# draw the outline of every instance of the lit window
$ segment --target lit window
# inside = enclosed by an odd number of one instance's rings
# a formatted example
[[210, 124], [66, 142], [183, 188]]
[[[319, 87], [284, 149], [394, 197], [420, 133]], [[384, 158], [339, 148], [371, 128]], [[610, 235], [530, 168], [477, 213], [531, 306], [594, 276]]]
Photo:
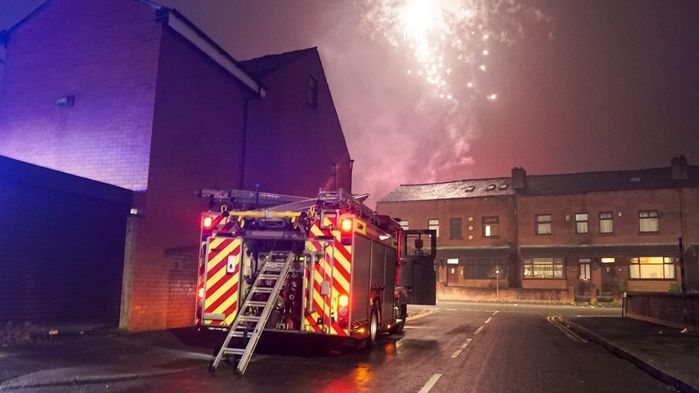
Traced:
[[675, 270], [674, 259], [670, 257], [638, 257], [636, 258], [631, 258], [629, 267], [631, 279], [675, 279]]
[[409, 228], [409, 221], [407, 220], [400, 220], [399, 223], [400, 227], [404, 230], [408, 230]]
[[313, 76], [309, 74], [308, 81], [307, 104], [313, 108], [317, 108], [318, 88], [318, 80]]
[[436, 237], [439, 237], [439, 220], [437, 219], [429, 219], [428, 222], [428, 229], [431, 230], [435, 230], [436, 232]]
[[658, 224], [658, 210], [649, 210], [647, 211], [639, 211], [639, 231], [644, 233], [653, 232], [658, 232], [659, 225]]
[[576, 233], [581, 234], [585, 234], [589, 233], [589, 227], [588, 223], [589, 217], [588, 213], [576, 213], [575, 215], [576, 229]]
[[600, 233], [606, 234], [609, 233], [613, 233], [613, 213], [609, 212], [600, 212], [599, 215], [599, 227]]
[[535, 215], [536, 226], [535, 230], [537, 235], [547, 235], [552, 234], [552, 215], [548, 214], [542, 215]]
[[562, 279], [564, 268], [563, 258], [526, 258], [523, 265], [524, 269], [524, 279]]
[[499, 234], [499, 221], [498, 217], [483, 217], [482, 221], [483, 223], [483, 237], [497, 237]]
[[469, 258], [464, 261], [464, 266], [463, 275], [464, 279], [490, 279], [495, 278], [495, 268], [498, 261], [491, 258]]
[[615, 258], [613, 257], [603, 257], [599, 259], [602, 264], [610, 264], [615, 263]]
[[580, 279], [583, 280], [590, 280], [591, 276], [591, 259], [589, 258], [580, 258], [579, 260], [580, 272]]
[[462, 219], [460, 218], [456, 218], [452, 217], [454, 218], [450, 218], [450, 240], [461, 240], [462, 238]]

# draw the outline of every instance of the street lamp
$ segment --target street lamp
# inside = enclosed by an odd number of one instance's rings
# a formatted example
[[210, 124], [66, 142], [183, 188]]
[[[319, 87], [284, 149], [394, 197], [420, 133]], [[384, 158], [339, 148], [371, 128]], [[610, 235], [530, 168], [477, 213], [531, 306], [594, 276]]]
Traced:
[[495, 269], [496, 279], [496, 302], [499, 302], [499, 281], [500, 267], [498, 266], [497, 265]]

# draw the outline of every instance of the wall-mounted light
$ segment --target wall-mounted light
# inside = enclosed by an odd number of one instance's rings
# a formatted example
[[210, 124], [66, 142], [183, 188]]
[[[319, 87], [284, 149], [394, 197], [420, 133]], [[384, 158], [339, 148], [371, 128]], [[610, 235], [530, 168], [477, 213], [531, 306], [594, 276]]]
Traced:
[[74, 104], [75, 100], [75, 96], [73, 95], [68, 95], [60, 97], [56, 100], [56, 105], [62, 107], [72, 107]]

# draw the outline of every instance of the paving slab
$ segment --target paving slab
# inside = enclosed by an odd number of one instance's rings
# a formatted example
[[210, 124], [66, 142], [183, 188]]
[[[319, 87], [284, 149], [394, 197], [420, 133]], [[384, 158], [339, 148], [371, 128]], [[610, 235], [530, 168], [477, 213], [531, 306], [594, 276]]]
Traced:
[[683, 333], [678, 329], [638, 320], [618, 317], [581, 317], [579, 318], [569, 318], [565, 321], [577, 332], [602, 345], [612, 352], [630, 361], [657, 378], [676, 387], [681, 391], [686, 392], [699, 393], [699, 335]]

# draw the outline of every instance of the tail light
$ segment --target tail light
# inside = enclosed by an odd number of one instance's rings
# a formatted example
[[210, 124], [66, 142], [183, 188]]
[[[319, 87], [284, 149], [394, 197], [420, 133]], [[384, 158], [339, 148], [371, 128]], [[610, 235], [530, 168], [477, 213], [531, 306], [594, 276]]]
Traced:
[[341, 231], [347, 233], [352, 231], [353, 227], [353, 220], [350, 218], [345, 218], [341, 220], [340, 227]]

